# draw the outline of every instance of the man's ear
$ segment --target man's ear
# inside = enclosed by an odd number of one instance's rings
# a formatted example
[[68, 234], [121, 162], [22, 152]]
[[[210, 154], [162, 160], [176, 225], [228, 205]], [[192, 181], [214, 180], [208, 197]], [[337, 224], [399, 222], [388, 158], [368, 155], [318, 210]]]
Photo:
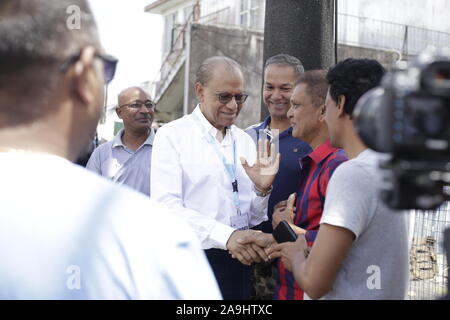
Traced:
[[195, 90], [196, 96], [198, 100], [200, 103], [204, 102], [204, 88], [202, 84], [198, 82], [196, 82], [195, 86]]
[[119, 107], [118, 106], [115, 110], [116, 114], [117, 114], [118, 118], [123, 119], [121, 117], [122, 109]]
[[325, 110], [326, 112], [325, 108], [326, 108], [325, 104], [321, 104], [323, 105], [319, 106], [319, 120], [320, 122], [324, 122], [325, 120]]
[[74, 64], [73, 71], [73, 78], [74, 76], [73, 87], [74, 91], [78, 98], [85, 104], [91, 104], [98, 100], [97, 96], [98, 94], [98, 89], [94, 82], [98, 80], [94, 65], [95, 53], [95, 47], [89, 46], [82, 49], [78, 61]]
[[341, 96], [338, 96], [337, 106], [338, 110], [338, 117], [341, 117], [346, 115], [345, 109], [346, 97], [343, 95], [339, 95]]

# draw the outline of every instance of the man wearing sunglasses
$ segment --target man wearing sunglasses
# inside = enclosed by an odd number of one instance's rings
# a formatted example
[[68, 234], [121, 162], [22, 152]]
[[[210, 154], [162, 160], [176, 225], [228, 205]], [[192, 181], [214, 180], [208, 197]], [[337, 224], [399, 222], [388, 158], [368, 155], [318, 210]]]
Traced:
[[[194, 234], [189, 227], [165, 208], [138, 192], [111, 182], [72, 163], [93, 137], [102, 110], [104, 85], [112, 79], [117, 60], [103, 53], [92, 14], [86, 0], [1, 0], [0, 8], [0, 195], [0, 299], [220, 299], [220, 293], [204, 254]], [[71, 5], [79, 8], [82, 29], [67, 29], [67, 10]], [[168, 236], [164, 225], [169, 225], [172, 234]]]
[[117, 183], [127, 185], [136, 190], [150, 197], [150, 166], [153, 140], [155, 135], [154, 131], [151, 127], [155, 111], [155, 105], [148, 94], [142, 88], [136, 87], [131, 87], [122, 91], [118, 97], [118, 105], [116, 112], [119, 118], [123, 120], [124, 128], [119, 131], [112, 141], [100, 145], [92, 154], [87, 164], [86, 168], [108, 178]]
[[259, 231], [249, 230], [267, 219], [267, 204], [273, 181], [278, 170], [279, 158], [273, 147], [265, 151], [261, 143], [257, 151], [253, 140], [242, 130], [233, 125], [245, 102], [247, 95], [244, 90], [243, 74], [238, 63], [230, 58], [222, 57], [213, 57], [204, 61], [199, 68], [196, 75], [195, 91], [199, 104], [192, 113], [165, 125], [157, 131], [152, 158], [152, 176], [151, 180], [152, 198], [165, 204], [182, 218], [188, 221], [197, 233], [217, 279], [224, 299], [249, 299], [251, 284], [249, 265], [255, 261], [267, 260], [264, 250], [255, 245], [241, 245], [238, 239]]

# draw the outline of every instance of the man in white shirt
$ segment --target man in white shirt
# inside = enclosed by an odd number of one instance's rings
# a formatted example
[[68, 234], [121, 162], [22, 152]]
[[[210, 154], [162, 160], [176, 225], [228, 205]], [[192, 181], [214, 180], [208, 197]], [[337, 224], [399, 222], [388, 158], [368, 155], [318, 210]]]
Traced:
[[[90, 8], [85, 0], [3, 0], [0, 5], [0, 128], [0, 259], [0, 299], [219, 299], [221, 295], [204, 254], [192, 230], [165, 208], [137, 192], [114, 184], [72, 163], [92, 138], [102, 110], [104, 84], [113, 78], [117, 60], [110, 56], [103, 54]], [[81, 29], [68, 29], [66, 23], [66, 9], [72, 5], [80, 9]]]
[[151, 127], [154, 116], [155, 109], [155, 105], [148, 94], [141, 87], [130, 87], [122, 91], [118, 97], [118, 105], [116, 112], [119, 118], [123, 120], [124, 128], [117, 133], [113, 140], [103, 144], [94, 150], [87, 164], [86, 168], [119, 184], [124, 184], [150, 197], [150, 173], [152, 146], [155, 133]]
[[[274, 178], [278, 170], [279, 154], [275, 154], [274, 147], [263, 153], [263, 143], [259, 145], [258, 156], [253, 139], [242, 130], [233, 125], [247, 97], [244, 92], [243, 77], [240, 67], [234, 60], [224, 57], [213, 57], [204, 61], [197, 72], [195, 89], [199, 104], [191, 114], [167, 124], [158, 130], [154, 143], [151, 178], [152, 198], [162, 202], [181, 217], [189, 222], [196, 232], [205, 250], [225, 299], [248, 299], [250, 295], [250, 263], [267, 259], [264, 250], [255, 245], [240, 245], [236, 240], [257, 231], [247, 230], [267, 220], [267, 205]], [[231, 258], [236, 257], [241, 263]]]

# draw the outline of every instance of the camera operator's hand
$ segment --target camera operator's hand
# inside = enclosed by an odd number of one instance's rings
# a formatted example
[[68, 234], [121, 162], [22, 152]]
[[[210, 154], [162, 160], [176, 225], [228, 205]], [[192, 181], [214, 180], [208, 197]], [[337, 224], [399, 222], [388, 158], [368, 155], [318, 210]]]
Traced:
[[232, 257], [238, 260], [245, 265], [250, 265], [254, 262], [262, 262], [263, 260], [260, 255], [262, 254], [257, 251], [263, 251], [263, 256], [268, 257], [263, 250], [258, 247], [256, 249], [250, 244], [242, 244], [238, 242], [239, 239], [243, 239], [255, 234], [262, 233], [261, 231], [251, 230], [235, 230], [231, 235], [226, 245], [227, 248]]

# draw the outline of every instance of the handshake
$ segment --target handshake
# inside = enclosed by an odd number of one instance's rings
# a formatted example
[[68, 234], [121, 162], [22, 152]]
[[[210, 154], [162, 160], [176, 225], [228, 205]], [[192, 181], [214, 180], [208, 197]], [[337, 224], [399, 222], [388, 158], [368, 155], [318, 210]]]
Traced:
[[250, 265], [254, 262], [258, 263], [263, 262], [269, 262], [271, 249], [277, 243], [272, 235], [272, 234], [254, 230], [244, 230], [240, 231], [238, 230], [233, 232], [227, 243], [227, 249], [232, 257], [239, 260], [243, 264]]
[[[227, 242], [227, 248], [232, 257], [239, 260], [242, 263], [246, 265], [250, 265], [254, 262], [258, 263], [263, 262], [267, 262], [274, 258], [282, 256], [281, 251], [287, 246], [283, 244], [279, 246], [272, 234], [254, 230], [234, 231]], [[306, 242], [304, 238], [306, 231], [294, 225], [293, 220], [295, 209], [294, 205], [295, 201], [295, 194], [292, 194], [288, 199], [277, 204], [274, 208], [274, 212], [272, 218], [272, 223], [274, 230], [281, 221], [285, 220], [289, 223], [293, 230], [300, 238], [299, 243], [302, 243], [301, 247], [306, 247]]]

